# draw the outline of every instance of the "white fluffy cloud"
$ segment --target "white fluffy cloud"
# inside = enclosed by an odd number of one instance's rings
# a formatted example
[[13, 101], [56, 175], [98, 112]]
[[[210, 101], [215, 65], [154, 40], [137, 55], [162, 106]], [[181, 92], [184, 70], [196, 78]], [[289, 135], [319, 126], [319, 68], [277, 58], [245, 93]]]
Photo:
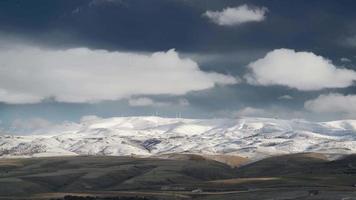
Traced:
[[103, 50], [93, 50], [85, 48], [79, 48], [60, 50], [43, 49], [30, 46], [16, 45], [9, 48], [0, 48], [0, 102], [10, 103], [14, 104], [21, 103], [35, 103], [47, 98], [54, 98], [58, 101], [63, 102], [94, 102], [104, 100], [115, 100], [124, 98], [128, 98], [133, 95], [149, 95], [164, 94], [181, 95], [191, 91], [202, 90], [214, 87], [215, 84], [235, 84], [237, 81], [234, 77], [212, 72], [205, 72], [200, 69], [197, 63], [190, 59], [182, 59], [175, 50], [170, 50], [166, 52], [157, 52], [150, 54], [145, 54], [122, 52], [111, 52]]
[[179, 99], [176, 101], [160, 101], [154, 100], [150, 98], [146, 97], [141, 97], [137, 98], [132, 98], [128, 100], [129, 105], [134, 107], [151, 106], [159, 107], [166, 106], [171, 106], [175, 105], [180, 106], [187, 106], [189, 105], [189, 101], [188, 100], [183, 98]]
[[311, 100], [305, 102], [304, 106], [307, 110], [318, 113], [341, 113], [349, 115], [355, 115], [356, 111], [356, 95], [344, 95], [336, 93], [329, 93], [331, 94], [321, 95], [315, 99]]
[[249, 64], [248, 67], [250, 72], [244, 76], [250, 84], [267, 86], [270, 85], [280, 85], [307, 91], [318, 90], [326, 88], [344, 88], [352, 85], [356, 79], [356, 71], [335, 67], [331, 61], [315, 54], [311, 52], [299, 52], [289, 49], [278, 49], [270, 52], [263, 58]]
[[263, 8], [253, 8], [246, 5], [242, 5], [238, 7], [228, 7], [226, 8], [221, 11], [212, 11], [208, 10], [202, 15], [208, 18], [213, 22], [219, 25], [226, 26], [231, 26], [238, 25], [249, 22], [257, 22], [262, 21], [266, 18], [267, 8], [261, 7]]

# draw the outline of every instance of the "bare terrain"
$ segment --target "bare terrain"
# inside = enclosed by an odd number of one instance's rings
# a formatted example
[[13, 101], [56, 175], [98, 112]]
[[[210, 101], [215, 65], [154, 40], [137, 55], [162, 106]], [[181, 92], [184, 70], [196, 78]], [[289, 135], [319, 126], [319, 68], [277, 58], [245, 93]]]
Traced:
[[[136, 199], [341, 199], [356, 199], [356, 156], [351, 154], [330, 162], [323, 154], [307, 153], [309, 154], [294, 154], [271, 157], [251, 163], [241, 159], [241, 166], [236, 167], [216, 161], [216, 155], [213, 160], [207, 158], [212, 156], [186, 155], [170, 155], [165, 158], [145, 158], [102, 156], [87, 156], [53, 157], [10, 159], [0, 159], [0, 199], [91, 199], [123, 199], [127, 198]], [[237, 158], [231, 158], [236, 162]]]

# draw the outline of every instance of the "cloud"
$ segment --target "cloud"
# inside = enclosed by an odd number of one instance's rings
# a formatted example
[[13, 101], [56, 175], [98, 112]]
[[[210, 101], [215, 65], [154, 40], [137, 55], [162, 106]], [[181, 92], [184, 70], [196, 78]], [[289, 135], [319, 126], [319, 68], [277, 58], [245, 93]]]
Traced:
[[142, 98], [130, 99], [129, 100], [129, 105], [132, 106], [150, 106], [154, 104], [155, 103], [151, 98], [143, 97]]
[[142, 97], [138, 98], [132, 98], [128, 100], [129, 105], [134, 107], [153, 106], [157, 107], [170, 106], [175, 106], [173, 105], [182, 106], [188, 106], [190, 105], [188, 100], [183, 98], [177, 100], [176, 102], [172, 101], [157, 101], [147, 97]]
[[352, 36], [345, 38], [342, 42], [343, 45], [351, 47], [356, 47], [356, 35]]
[[344, 62], [350, 62], [352, 61], [348, 58], [343, 57], [339, 59], [341, 60], [339, 61]]
[[278, 99], [283, 100], [289, 100], [293, 99], [293, 97], [289, 95], [285, 95], [278, 97]]
[[[229, 116], [237, 117], [253, 117], [270, 118], [291, 119], [302, 119], [306, 117], [307, 117], [306, 112], [305, 111], [295, 110], [292, 109], [287, 107], [273, 106], [269, 106], [271, 107], [260, 108], [250, 107], [246, 107], [241, 109], [237, 111], [233, 111], [231, 115], [231, 111]], [[227, 112], [226, 116], [228, 116], [229, 112]]]
[[317, 113], [340, 113], [345, 114], [351, 116], [355, 116], [356, 110], [356, 95], [344, 95], [337, 93], [329, 93], [331, 94], [321, 95], [315, 99], [310, 100], [305, 102], [304, 107], [308, 110]]
[[189, 106], [190, 104], [190, 102], [186, 99], [182, 98], [178, 100], [177, 104], [180, 106]]
[[174, 49], [164, 52], [157, 52], [149, 54], [100, 50], [93, 50], [85, 48], [77, 48], [61, 50], [45, 49], [27, 45], [14, 45], [7, 48], [0, 48], [0, 102], [13, 104], [26, 103], [36, 103], [48, 98], [53, 98], [60, 102], [75, 102], [79, 103], [128, 98], [135, 95], [156, 95], [161, 94], [182, 95], [188, 92], [213, 88], [216, 84], [225, 85], [237, 83], [237, 79], [231, 76], [213, 72], [206, 72], [201, 70], [196, 62], [187, 58], [180, 58], [178, 54]]
[[101, 119], [102, 119], [101, 117], [94, 115], [84, 115], [86, 116], [82, 116], [80, 119], [80, 122], [83, 123], [94, 121]]
[[274, 85], [280, 85], [305, 91], [320, 90], [326, 88], [344, 88], [352, 85], [356, 79], [356, 73], [355, 71], [337, 67], [333, 65], [331, 61], [327, 59], [310, 52], [299, 52], [289, 49], [278, 49], [267, 53], [265, 57], [253, 62], [248, 65], [250, 72], [245, 75], [247, 82], [254, 85], [261, 85], [265, 86]]
[[263, 109], [250, 107], [246, 107], [242, 109], [237, 111], [235, 114], [236, 116], [251, 117], [264, 117], [270, 115]]
[[258, 22], [262, 21], [266, 18], [266, 14], [268, 10], [268, 9], [264, 7], [260, 8], [257, 7], [255, 8], [250, 7], [246, 5], [242, 5], [238, 7], [228, 7], [224, 9], [221, 11], [212, 11], [208, 10], [202, 15], [208, 18], [213, 22], [219, 25], [224, 26], [233, 26], [238, 25], [249, 22]]
[[21, 132], [27, 131], [31, 131], [39, 129], [44, 129], [52, 126], [53, 124], [47, 120], [46, 119], [38, 118], [31, 118], [29, 119], [16, 119], [12, 122], [11, 126], [11, 130], [18, 131], [23, 131]]

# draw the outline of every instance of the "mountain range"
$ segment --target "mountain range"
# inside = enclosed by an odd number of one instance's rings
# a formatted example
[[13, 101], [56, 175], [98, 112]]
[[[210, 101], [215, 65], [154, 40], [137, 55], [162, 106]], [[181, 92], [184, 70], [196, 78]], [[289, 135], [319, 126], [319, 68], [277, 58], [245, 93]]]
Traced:
[[305, 152], [314, 152], [330, 154], [347, 154], [356, 152], [356, 120], [345, 120], [325, 122], [314, 122], [303, 120], [286, 120], [270, 118], [246, 118], [224, 119], [197, 119], [165, 118], [153, 116], [147, 117], [129, 117], [101, 118], [93, 117], [82, 120], [78, 123], [67, 123], [36, 131], [28, 135], [0, 135], [0, 157], [39, 157], [73, 155], [107, 155], [149, 157], [180, 153], [210, 155], [236, 155], [254, 159], [276, 155]]

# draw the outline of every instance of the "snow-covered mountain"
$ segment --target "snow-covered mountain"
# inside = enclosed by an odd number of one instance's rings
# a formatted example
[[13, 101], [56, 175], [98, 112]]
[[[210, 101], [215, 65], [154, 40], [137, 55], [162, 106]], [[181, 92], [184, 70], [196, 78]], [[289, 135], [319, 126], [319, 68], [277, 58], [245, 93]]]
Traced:
[[309, 152], [338, 153], [356, 153], [356, 120], [348, 120], [316, 123], [302, 120], [288, 120], [261, 118], [215, 119], [192, 119], [149, 117], [120, 117], [107, 119], [95, 118], [89, 118], [78, 123], [68, 123], [45, 130], [40, 131], [33, 135], [24, 136], [6, 135], [0, 135], [0, 157], [56, 156], [69, 155], [124, 155], [153, 156], [170, 153], [226, 154], [250, 157], [256, 157], [286, 153]]

